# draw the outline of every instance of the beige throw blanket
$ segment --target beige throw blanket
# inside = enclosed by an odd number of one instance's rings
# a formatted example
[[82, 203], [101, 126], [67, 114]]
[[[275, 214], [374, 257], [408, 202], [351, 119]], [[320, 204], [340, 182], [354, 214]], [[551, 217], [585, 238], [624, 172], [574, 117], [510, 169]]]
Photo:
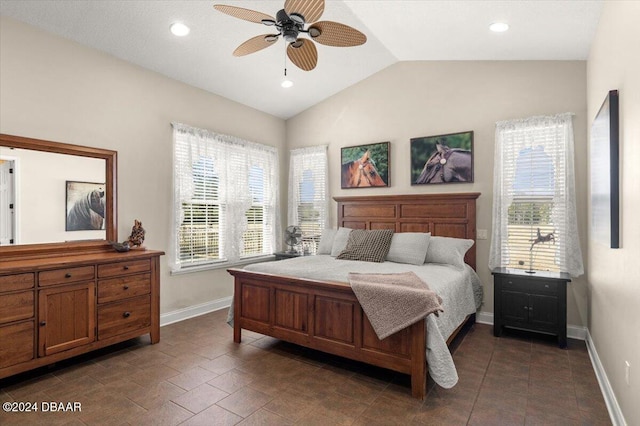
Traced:
[[404, 272], [406, 273], [380, 274], [349, 273], [348, 278], [351, 286], [357, 298], [379, 339], [383, 339], [424, 318], [429, 314], [443, 311], [441, 304], [443, 299], [430, 289], [428, 285], [413, 272]]

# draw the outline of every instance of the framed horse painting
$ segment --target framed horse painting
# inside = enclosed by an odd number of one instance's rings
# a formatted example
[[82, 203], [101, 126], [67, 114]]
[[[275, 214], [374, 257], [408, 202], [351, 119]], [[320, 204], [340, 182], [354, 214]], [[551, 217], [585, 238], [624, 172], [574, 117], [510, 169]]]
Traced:
[[354, 146], [341, 148], [341, 189], [371, 187], [389, 187], [389, 172], [390, 142], [382, 142], [373, 144]]
[[66, 181], [66, 231], [100, 230], [104, 229], [105, 223], [104, 219], [105, 213], [105, 183], [78, 182], [76, 181]]
[[432, 184], [462, 182], [473, 182], [473, 131], [414, 138], [410, 139], [411, 163], [411, 184]]

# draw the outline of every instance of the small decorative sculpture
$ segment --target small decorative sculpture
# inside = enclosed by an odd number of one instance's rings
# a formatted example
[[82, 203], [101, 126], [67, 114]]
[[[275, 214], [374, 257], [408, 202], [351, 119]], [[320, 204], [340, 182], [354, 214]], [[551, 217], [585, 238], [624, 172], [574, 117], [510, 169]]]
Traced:
[[134, 223], [131, 234], [126, 242], [127, 242], [129, 246], [134, 247], [140, 247], [144, 241], [145, 235], [145, 231], [142, 225], [141, 221], [135, 220]]
[[121, 243], [114, 241], [109, 241], [109, 243], [116, 251], [121, 252], [126, 252], [135, 247], [141, 247], [145, 237], [145, 231], [142, 225], [141, 221], [135, 220], [134, 223], [131, 234], [127, 240]]
[[545, 235], [541, 235], [540, 228], [537, 228], [537, 236], [535, 239], [531, 239], [528, 241], [532, 241], [531, 248], [530, 246], [530, 251], [533, 249], [534, 245], [541, 243], [552, 241], [555, 245], [555, 236], [554, 232], [549, 233]]

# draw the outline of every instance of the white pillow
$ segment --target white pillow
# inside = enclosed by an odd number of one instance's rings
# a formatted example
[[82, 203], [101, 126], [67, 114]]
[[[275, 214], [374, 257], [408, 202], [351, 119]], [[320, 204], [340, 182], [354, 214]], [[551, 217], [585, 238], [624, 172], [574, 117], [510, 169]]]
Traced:
[[464, 257], [466, 253], [474, 244], [474, 240], [435, 236], [431, 236], [428, 249], [427, 251], [425, 263], [436, 263], [449, 264], [461, 268], [465, 267]]
[[346, 228], [340, 227], [337, 231], [334, 237], [332, 246], [330, 256], [337, 257], [346, 247], [350, 232], [353, 229], [349, 228]]
[[430, 233], [415, 233], [406, 232], [402, 233], [395, 233], [391, 241], [391, 245], [385, 260], [399, 263], [403, 263], [416, 265], [420, 265], [424, 264], [428, 249], [430, 240]]
[[335, 235], [336, 235], [337, 231], [336, 229], [323, 229], [322, 232], [321, 238], [318, 245], [317, 254], [331, 254], [333, 244]]

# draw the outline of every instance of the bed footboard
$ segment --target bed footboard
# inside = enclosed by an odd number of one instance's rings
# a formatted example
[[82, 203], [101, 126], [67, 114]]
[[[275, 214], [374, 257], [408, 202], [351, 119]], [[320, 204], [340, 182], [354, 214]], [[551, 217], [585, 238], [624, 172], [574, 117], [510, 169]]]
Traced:
[[246, 329], [300, 345], [407, 374], [411, 376], [412, 394], [415, 398], [424, 399], [426, 394], [426, 330], [425, 321], [420, 321], [384, 339], [379, 340], [349, 285], [337, 282], [324, 282], [232, 269], [228, 272], [235, 277], [234, 313], [234, 341], [239, 343], [241, 339], [241, 330]]

